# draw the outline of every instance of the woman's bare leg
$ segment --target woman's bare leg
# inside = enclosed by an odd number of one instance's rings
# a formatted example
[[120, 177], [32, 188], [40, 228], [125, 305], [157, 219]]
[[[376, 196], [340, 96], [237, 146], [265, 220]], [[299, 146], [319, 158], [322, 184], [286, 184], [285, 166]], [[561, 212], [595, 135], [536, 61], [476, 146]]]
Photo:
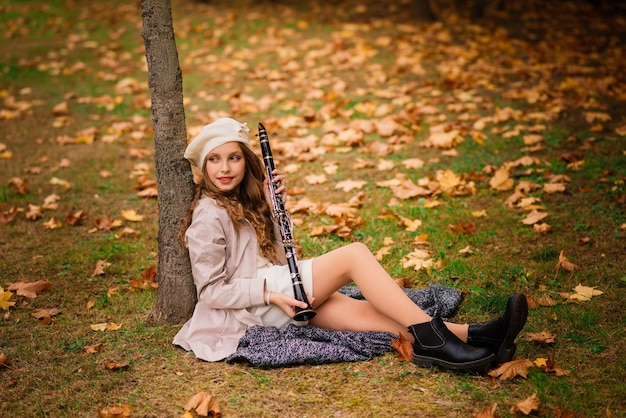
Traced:
[[[313, 259], [314, 305], [319, 314], [310, 322], [314, 325], [327, 328], [340, 329], [389, 331], [398, 334], [401, 330], [408, 338], [407, 326], [427, 322], [432, 319], [409, 298], [384, 269], [366, 246], [360, 243], [353, 243]], [[337, 290], [354, 281], [368, 302], [356, 301], [344, 295], [335, 294]], [[448, 328], [463, 341], [467, 340], [467, 325], [446, 323]]]
[[396, 335], [401, 333], [407, 338], [411, 337], [406, 328], [395, 321], [377, 311], [369, 302], [355, 299], [335, 291], [321, 306], [316, 308], [317, 315], [310, 321], [310, 324], [321, 328], [325, 328], [354, 331], [383, 331], [390, 332]]

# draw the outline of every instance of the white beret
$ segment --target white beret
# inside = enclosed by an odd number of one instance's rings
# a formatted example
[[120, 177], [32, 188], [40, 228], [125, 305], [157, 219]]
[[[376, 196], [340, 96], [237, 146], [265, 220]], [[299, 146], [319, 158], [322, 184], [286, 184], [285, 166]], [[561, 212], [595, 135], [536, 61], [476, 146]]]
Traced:
[[249, 129], [245, 123], [241, 123], [231, 118], [221, 118], [203, 127], [201, 131], [188, 145], [185, 151], [184, 156], [193, 166], [198, 167], [202, 172], [206, 156], [214, 149], [228, 142], [241, 142], [250, 148], [250, 142], [248, 134]]

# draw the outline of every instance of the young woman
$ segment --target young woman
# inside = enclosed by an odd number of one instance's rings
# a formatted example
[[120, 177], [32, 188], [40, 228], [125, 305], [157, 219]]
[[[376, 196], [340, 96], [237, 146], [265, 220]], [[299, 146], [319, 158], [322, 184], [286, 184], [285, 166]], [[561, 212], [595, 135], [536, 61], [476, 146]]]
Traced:
[[[222, 360], [236, 351], [239, 340], [250, 326], [257, 325], [284, 327], [293, 321], [296, 306], [306, 308], [306, 304], [295, 298], [278, 228], [272, 218], [268, 181], [261, 161], [250, 147], [247, 125], [229, 118], [221, 118], [206, 126], [189, 144], [184, 157], [203, 174], [181, 232], [189, 252], [198, 299], [193, 315], [175, 337], [173, 343], [193, 352], [197, 357], [209, 361]], [[488, 322], [468, 325], [445, 322], [440, 318], [431, 318], [408, 297], [378, 262], [366, 246], [360, 243], [352, 243], [312, 259], [300, 260], [299, 267], [306, 292], [317, 315], [307, 323], [322, 328], [358, 331], [385, 331], [404, 335], [413, 345], [413, 363], [427, 367], [435, 365], [458, 370], [480, 369], [492, 363], [502, 363], [512, 359], [516, 348], [514, 341], [526, 322], [527, 304], [524, 294], [515, 294], [509, 298], [505, 314]], [[356, 300], [336, 291], [352, 281], [358, 286], [366, 300]], [[285, 194], [284, 176], [275, 170], [276, 193]]]

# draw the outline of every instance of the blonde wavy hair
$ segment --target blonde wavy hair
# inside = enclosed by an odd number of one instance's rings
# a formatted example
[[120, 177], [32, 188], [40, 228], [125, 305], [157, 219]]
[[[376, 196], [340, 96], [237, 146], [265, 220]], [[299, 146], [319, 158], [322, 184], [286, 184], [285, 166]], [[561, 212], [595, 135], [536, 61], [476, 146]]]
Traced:
[[270, 261], [277, 263], [276, 243], [270, 209], [266, 201], [263, 186], [265, 171], [260, 159], [251, 149], [238, 143], [244, 157], [245, 165], [245, 176], [237, 189], [228, 193], [222, 192], [211, 183], [207, 174], [203, 168], [203, 178], [196, 184], [194, 197], [182, 222], [179, 238], [184, 243], [185, 233], [192, 221], [193, 212], [202, 196], [206, 196], [215, 199], [218, 205], [226, 210], [237, 231], [242, 227], [244, 220], [248, 221], [254, 228], [261, 251]]

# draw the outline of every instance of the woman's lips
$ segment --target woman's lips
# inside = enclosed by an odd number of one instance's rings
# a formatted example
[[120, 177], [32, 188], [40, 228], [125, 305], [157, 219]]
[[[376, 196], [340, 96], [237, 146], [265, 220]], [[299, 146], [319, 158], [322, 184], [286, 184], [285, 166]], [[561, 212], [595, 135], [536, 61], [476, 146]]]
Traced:
[[234, 177], [221, 177], [218, 179], [220, 183], [224, 184], [228, 184], [232, 182], [233, 178]]

